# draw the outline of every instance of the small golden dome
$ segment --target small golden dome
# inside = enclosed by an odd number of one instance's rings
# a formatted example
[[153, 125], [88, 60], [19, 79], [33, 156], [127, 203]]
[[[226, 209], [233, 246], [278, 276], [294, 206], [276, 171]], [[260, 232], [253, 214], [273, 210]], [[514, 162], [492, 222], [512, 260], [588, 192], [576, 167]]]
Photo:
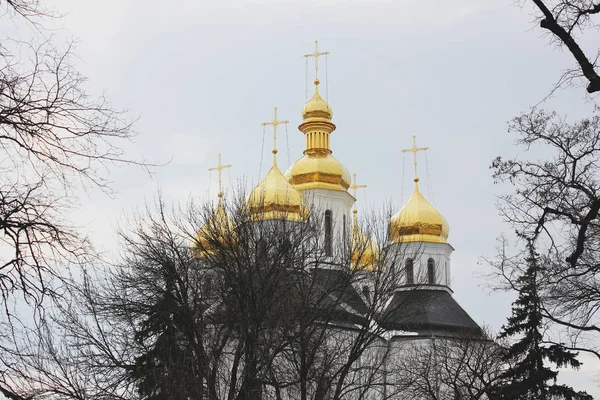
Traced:
[[418, 189], [417, 183], [414, 193], [405, 205], [390, 219], [389, 228], [389, 236], [392, 243], [419, 242], [446, 243], [449, 233], [449, 225], [443, 217], [423, 196]]
[[255, 188], [250, 194], [248, 200], [249, 209], [255, 220], [260, 220], [283, 219], [291, 221], [304, 221], [309, 214], [304, 206], [304, 199], [301, 193], [296, 190], [284, 177], [274, 162], [273, 166], [262, 181]]
[[353, 270], [372, 271], [376, 270], [376, 263], [379, 257], [378, 245], [362, 231], [355, 218], [351, 228], [351, 265]]
[[305, 151], [305, 155], [294, 163], [286, 172], [286, 178], [297, 190], [318, 188], [343, 191], [347, 190], [351, 183], [351, 177], [349, 171], [328, 151], [310, 150], [312, 151]]
[[215, 250], [215, 242], [225, 245], [233, 239], [235, 234], [235, 227], [233, 222], [229, 217], [222, 206], [220, 198], [219, 204], [210, 217], [205, 222], [203, 226], [197, 231], [195, 240], [192, 246], [192, 253], [194, 257], [201, 258], [214, 254]]
[[321, 119], [329, 121], [331, 120], [333, 115], [332, 110], [330, 106], [320, 95], [318, 91], [319, 80], [318, 79], [314, 81], [315, 85], [315, 93], [309, 102], [304, 105], [302, 112], [302, 117], [304, 121], [311, 120], [316, 120]]

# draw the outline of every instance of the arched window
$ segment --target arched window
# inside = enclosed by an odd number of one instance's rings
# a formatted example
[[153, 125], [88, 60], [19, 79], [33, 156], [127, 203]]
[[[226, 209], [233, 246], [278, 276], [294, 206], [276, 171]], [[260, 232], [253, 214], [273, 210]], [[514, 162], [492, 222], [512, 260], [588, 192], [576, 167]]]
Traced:
[[326, 210], [325, 213], [325, 236], [324, 240], [325, 254], [327, 256], [331, 256], [333, 252], [332, 245], [332, 211], [330, 210]]
[[405, 263], [406, 277], [406, 284], [414, 284], [414, 275], [413, 258], [408, 258]]
[[435, 276], [435, 261], [431, 258], [429, 258], [427, 262], [427, 269], [428, 283], [430, 284], [434, 284], [436, 283]]

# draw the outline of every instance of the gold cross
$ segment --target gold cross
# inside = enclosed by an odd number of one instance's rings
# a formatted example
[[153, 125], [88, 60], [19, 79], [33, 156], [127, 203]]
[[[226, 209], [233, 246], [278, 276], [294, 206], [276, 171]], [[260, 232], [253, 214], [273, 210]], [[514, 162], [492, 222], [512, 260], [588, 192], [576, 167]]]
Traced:
[[286, 121], [281, 121], [277, 120], [277, 114], [278, 110], [275, 106], [274, 111], [274, 120], [270, 122], [263, 122], [261, 126], [272, 125], [274, 129], [273, 139], [274, 141], [274, 146], [272, 151], [274, 155], [277, 153], [276, 141], [277, 139], [277, 126], [280, 124], [287, 124], [291, 121], [285, 120]]
[[[357, 185], [356, 178], [356, 174], [353, 174], [353, 185], [350, 186], [351, 189], [353, 189], [353, 195], [356, 199], [357, 189], [366, 188], [367, 188], [367, 185]], [[355, 201], [354, 206], [353, 212], [355, 219], [356, 217], [357, 211], [356, 207], [356, 203]]]
[[218, 154], [218, 164], [217, 166], [213, 168], [209, 168], [208, 171], [212, 171], [217, 170], [218, 172], [218, 176], [219, 194], [218, 192], [219, 201], [220, 203], [222, 196], [223, 198], [222, 187], [222, 175], [221, 171], [227, 168], [231, 168], [232, 166], [231, 164], [227, 165], [222, 165], [221, 160], [221, 154]]
[[404, 149], [400, 151], [403, 153], [407, 152], [411, 152], [413, 153], [414, 161], [414, 171], [415, 175], [414, 180], [416, 182], [420, 181], [419, 180], [417, 173], [417, 152], [420, 151], [425, 151], [430, 149], [427, 147], [418, 148], [416, 144], [416, 137], [417, 136], [413, 135], [413, 147], [410, 149]]
[[318, 49], [318, 41], [315, 41], [315, 52], [310, 54], [305, 54], [304, 57], [306, 58], [311, 57], [315, 57], [315, 76], [316, 82], [314, 83], [318, 82], [318, 57], [322, 55], [327, 55], [330, 53], [328, 52], [319, 52]]

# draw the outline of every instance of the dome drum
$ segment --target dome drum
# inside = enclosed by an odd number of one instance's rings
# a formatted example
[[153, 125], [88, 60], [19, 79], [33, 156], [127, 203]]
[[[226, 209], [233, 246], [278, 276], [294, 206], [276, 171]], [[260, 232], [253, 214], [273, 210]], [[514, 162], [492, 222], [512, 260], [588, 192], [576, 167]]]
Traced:
[[306, 135], [306, 146], [308, 149], [315, 150], [321, 149], [323, 150], [327, 150], [330, 154], [332, 152], [328, 149], [329, 147], [329, 135], [323, 132], [313, 132]]

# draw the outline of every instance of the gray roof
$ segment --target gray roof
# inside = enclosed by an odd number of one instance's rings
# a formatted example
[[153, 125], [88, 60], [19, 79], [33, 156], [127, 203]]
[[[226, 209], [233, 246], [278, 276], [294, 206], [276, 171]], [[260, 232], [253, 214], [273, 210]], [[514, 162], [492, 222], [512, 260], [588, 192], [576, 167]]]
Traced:
[[337, 269], [325, 269], [317, 268], [313, 270], [316, 282], [325, 287], [327, 291], [338, 298], [353, 309], [360, 313], [367, 313], [368, 309], [361, 296], [357, 292], [355, 288], [352, 284], [352, 276], [345, 271]]
[[420, 335], [429, 336], [435, 335], [440, 336], [480, 336], [482, 332], [479, 326], [452, 297], [448, 290], [417, 288], [396, 292], [381, 316], [380, 324], [387, 329], [416, 332]]
[[366, 323], [364, 316], [368, 311], [367, 306], [352, 284], [350, 276], [347, 272], [337, 269], [329, 269], [315, 268], [312, 273], [314, 281], [323, 288], [324, 293], [330, 295], [330, 301], [322, 304], [322, 308], [331, 314], [327, 317], [339, 322], [346, 322], [356, 324], [361, 324]]

